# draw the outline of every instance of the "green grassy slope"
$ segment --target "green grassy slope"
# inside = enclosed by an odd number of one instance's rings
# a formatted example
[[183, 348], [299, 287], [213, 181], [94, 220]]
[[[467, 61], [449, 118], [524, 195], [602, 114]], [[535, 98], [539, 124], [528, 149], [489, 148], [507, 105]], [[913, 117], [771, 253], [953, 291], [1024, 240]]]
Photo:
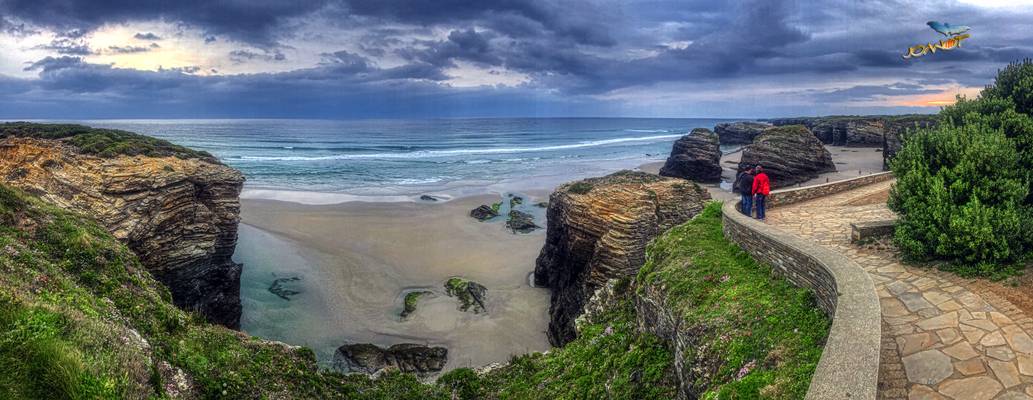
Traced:
[[[658, 338], [637, 331], [632, 287], [600, 317], [582, 328], [582, 336], [562, 349], [514, 357], [508, 365], [480, 375], [468, 369], [455, 370], [428, 384], [409, 374], [387, 373], [376, 379], [317, 370], [311, 350], [267, 343], [215, 325], [174, 307], [167, 290], [150, 276], [130, 251], [89, 219], [56, 208], [35, 198], [0, 184], [0, 399], [68, 398], [72, 399], [169, 398], [176, 368], [192, 382], [200, 398], [487, 399], [582, 399], [586, 398], [661, 399], [673, 396], [672, 354]], [[820, 342], [829, 323], [811, 309], [807, 294], [767, 275], [766, 271], [720, 237], [720, 219], [712, 205], [704, 215], [662, 236], [650, 249], [650, 260], [638, 279], [648, 282], [667, 281], [686, 308], [688, 321], [711, 324], [731, 336], [711, 338], [724, 361], [721, 378], [709, 383], [714, 392], [747, 396], [762, 392], [783, 399], [803, 392], [820, 351]], [[758, 360], [758, 366], [744, 379], [725, 379], [749, 360]], [[680, 268], [690, 260], [695, 268]], [[713, 278], [729, 275], [728, 281]]]

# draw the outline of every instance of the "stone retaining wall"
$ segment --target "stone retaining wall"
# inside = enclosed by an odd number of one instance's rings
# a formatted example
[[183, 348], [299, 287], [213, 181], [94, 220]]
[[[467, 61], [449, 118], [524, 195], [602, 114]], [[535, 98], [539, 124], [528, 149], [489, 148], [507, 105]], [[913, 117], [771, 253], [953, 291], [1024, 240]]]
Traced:
[[855, 178], [811, 186], [783, 189], [772, 191], [767, 200], [767, 205], [769, 208], [799, 202], [830, 195], [853, 189], [857, 187], [893, 179], [893, 173], [888, 171]]
[[[833, 321], [823, 353], [812, 379], [806, 399], [876, 399], [877, 391], [881, 338], [881, 309], [872, 279], [857, 263], [839, 253], [746, 216], [737, 211], [738, 202], [726, 202], [723, 207], [724, 234], [729, 240], [733, 241], [758, 260], [772, 266], [777, 273], [785, 277], [795, 285], [812, 289], [815, 293], [819, 306]], [[806, 187], [773, 191], [769, 201], [772, 206], [789, 204], [832, 194], [893, 178], [888, 172], [842, 181]]]

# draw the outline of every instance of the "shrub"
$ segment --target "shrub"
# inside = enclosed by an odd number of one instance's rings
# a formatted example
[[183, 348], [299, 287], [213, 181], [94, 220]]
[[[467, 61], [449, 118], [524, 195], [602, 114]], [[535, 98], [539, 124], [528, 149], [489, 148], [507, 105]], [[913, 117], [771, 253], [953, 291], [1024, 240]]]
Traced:
[[983, 90], [981, 94], [982, 98], [998, 98], [1009, 99], [1014, 103], [1016, 111], [1020, 113], [1029, 114], [1033, 113], [1033, 60], [1026, 59], [1019, 62], [1011, 63], [1004, 69], [999, 71], [994, 83]]
[[568, 187], [568, 192], [575, 194], [586, 194], [592, 190], [593, 186], [592, 184], [584, 181], [580, 181], [572, 184]]
[[[1025, 172], [1021, 170], [1020, 157], [1013, 142], [1007, 138], [1000, 128], [995, 128], [981, 118], [966, 118], [966, 125], [956, 126], [949, 120], [937, 128], [919, 132], [906, 138], [903, 147], [890, 164], [898, 180], [890, 195], [889, 206], [900, 215], [895, 234], [895, 241], [906, 255], [918, 259], [939, 258], [959, 262], [984, 274], [1001, 270], [1001, 265], [1015, 261], [1027, 251], [1028, 241], [1023, 232], [1024, 216], [1027, 210], [1023, 203], [1029, 191], [1029, 181]], [[971, 106], [963, 103], [959, 109]]]

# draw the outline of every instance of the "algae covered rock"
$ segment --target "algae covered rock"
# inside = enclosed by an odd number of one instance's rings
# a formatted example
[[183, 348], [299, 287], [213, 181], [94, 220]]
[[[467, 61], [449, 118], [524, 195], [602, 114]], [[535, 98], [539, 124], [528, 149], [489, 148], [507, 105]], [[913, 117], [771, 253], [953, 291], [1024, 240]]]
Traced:
[[697, 184], [680, 179], [664, 177], [642, 172], [622, 171], [604, 177], [587, 179], [562, 185], [551, 195], [547, 212], [548, 223], [545, 244], [537, 260], [534, 275], [535, 285], [551, 288], [550, 322], [548, 332], [551, 343], [562, 345], [575, 338], [574, 321], [591, 295], [608, 280], [634, 276], [643, 263], [648, 242], [662, 232], [688, 220], [700, 212], [711, 196]]
[[487, 289], [481, 284], [458, 277], [454, 277], [446, 281], [444, 285], [447, 295], [458, 299], [460, 303], [458, 309], [462, 311], [472, 312], [478, 314], [486, 311], [485, 301]]
[[484, 221], [498, 216], [499, 214], [497, 206], [480, 205], [476, 208], [470, 211], [469, 215], [474, 218], [480, 221]]
[[534, 218], [531, 214], [517, 210], [511, 210], [509, 213], [509, 217], [505, 225], [514, 233], [529, 233], [540, 228], [539, 226], [534, 223]]
[[403, 309], [400, 315], [403, 319], [407, 317], [416, 311], [419, 299], [425, 295], [432, 293], [426, 290], [418, 290], [407, 293], [404, 297], [403, 302]]
[[803, 125], [772, 127], [756, 138], [753, 143], [745, 147], [738, 167], [739, 171], [761, 165], [770, 179], [772, 188], [789, 186], [812, 179], [822, 173], [836, 170], [830, 154], [821, 142]]
[[702, 128], [696, 128], [689, 134], [682, 137], [675, 142], [670, 155], [663, 166], [659, 171], [659, 175], [687, 179], [699, 182], [720, 182], [722, 169], [720, 165], [721, 152], [719, 146], [720, 145], [718, 135], [708, 129]]

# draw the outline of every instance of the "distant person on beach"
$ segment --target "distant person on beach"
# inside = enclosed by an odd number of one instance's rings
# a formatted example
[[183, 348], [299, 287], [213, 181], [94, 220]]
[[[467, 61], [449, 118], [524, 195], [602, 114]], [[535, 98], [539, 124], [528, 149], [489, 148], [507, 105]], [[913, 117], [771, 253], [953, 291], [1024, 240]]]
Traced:
[[762, 167], [758, 165], [755, 169], [756, 175], [753, 180], [752, 187], [752, 192], [755, 197], [756, 219], [765, 220], [765, 201], [770, 192], [769, 178], [763, 171]]
[[733, 190], [739, 193], [741, 197], [740, 208], [740, 212], [746, 215], [751, 215], [753, 201], [752, 188], [754, 179], [752, 168], [748, 168], [739, 173], [733, 186]]

